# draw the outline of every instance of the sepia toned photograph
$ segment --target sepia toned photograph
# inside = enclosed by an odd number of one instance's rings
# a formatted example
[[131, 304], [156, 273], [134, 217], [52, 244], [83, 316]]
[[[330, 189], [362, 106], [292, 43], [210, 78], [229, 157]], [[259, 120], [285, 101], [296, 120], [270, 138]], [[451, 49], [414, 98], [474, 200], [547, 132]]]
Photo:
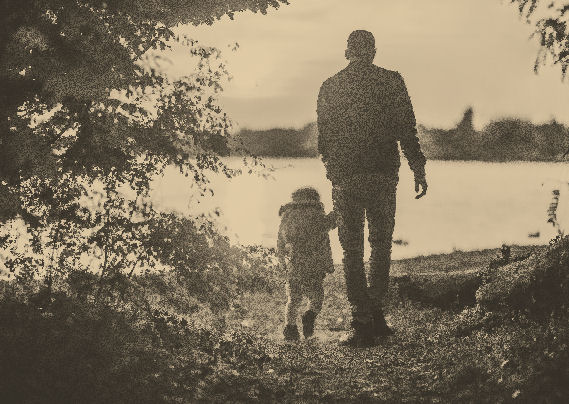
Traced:
[[169, 403], [569, 403], [569, 1], [556, 0], [3, 0], [0, 15], [0, 394], [1, 404]]

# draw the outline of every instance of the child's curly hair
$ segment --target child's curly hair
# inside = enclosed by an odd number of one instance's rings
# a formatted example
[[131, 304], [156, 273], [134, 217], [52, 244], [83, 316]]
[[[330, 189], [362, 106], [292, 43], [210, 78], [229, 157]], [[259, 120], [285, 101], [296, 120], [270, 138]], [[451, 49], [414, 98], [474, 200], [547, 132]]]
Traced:
[[309, 201], [320, 202], [320, 194], [315, 188], [311, 187], [304, 187], [298, 189], [292, 193], [292, 200], [295, 202], [305, 201]]

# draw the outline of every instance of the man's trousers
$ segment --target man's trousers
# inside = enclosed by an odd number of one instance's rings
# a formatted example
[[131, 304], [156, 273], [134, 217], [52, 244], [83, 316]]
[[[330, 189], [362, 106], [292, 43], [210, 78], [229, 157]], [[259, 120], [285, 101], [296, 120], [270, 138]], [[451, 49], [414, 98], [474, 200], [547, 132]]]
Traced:
[[[395, 221], [397, 176], [389, 176], [378, 174], [365, 174], [355, 176], [340, 183], [333, 184], [333, 195], [334, 207], [339, 216], [338, 228], [340, 242], [344, 252], [343, 260], [348, 299], [351, 305], [354, 319], [366, 323], [371, 319], [372, 313], [380, 309], [388, 287], [392, 239]], [[367, 217], [371, 252], [369, 273], [367, 279], [364, 267], [364, 225]]]

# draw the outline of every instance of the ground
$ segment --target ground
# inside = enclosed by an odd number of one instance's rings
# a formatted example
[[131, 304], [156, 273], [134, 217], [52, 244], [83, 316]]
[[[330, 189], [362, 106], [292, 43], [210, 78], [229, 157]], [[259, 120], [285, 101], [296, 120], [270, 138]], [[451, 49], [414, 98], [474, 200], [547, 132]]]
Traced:
[[[326, 296], [323, 309], [317, 320], [314, 338], [296, 343], [287, 343], [282, 340], [283, 316], [286, 298], [283, 291], [273, 295], [258, 293], [244, 295], [239, 304], [228, 318], [233, 326], [245, 328], [262, 338], [266, 338], [271, 358], [265, 366], [264, 371], [278, 378], [283, 400], [298, 401], [405, 401], [409, 402], [424, 401], [433, 402], [446, 401], [444, 384], [457, 375], [450, 374], [455, 368], [445, 369], [443, 356], [455, 352], [455, 346], [464, 344], [463, 337], [457, 336], [456, 320], [463, 308], [447, 310], [397, 298], [396, 291], [390, 291], [387, 318], [396, 334], [372, 348], [356, 349], [342, 346], [339, 342], [349, 332], [350, 310], [345, 294], [342, 270], [339, 265], [335, 272], [326, 278], [325, 287]], [[467, 271], [486, 266], [500, 254], [495, 250], [463, 252], [402, 260], [394, 262], [391, 274]], [[526, 253], [540, 247], [514, 247], [513, 256]], [[476, 397], [477, 386], [468, 386], [469, 398]], [[455, 391], [453, 400], [461, 396]], [[471, 380], [466, 380], [466, 385], [471, 384]], [[468, 354], [476, 355], [471, 349]]]
[[[23, 296], [15, 283], [1, 283], [0, 317], [7, 325], [0, 330], [0, 390], [5, 402], [244, 402], [439, 402], [448, 403], [566, 402], [569, 395], [569, 311], [568, 239], [554, 242], [551, 247], [512, 247], [510, 265], [502, 265], [500, 249], [446, 254], [395, 261], [385, 311], [395, 334], [371, 348], [349, 348], [339, 343], [350, 331], [350, 313], [341, 266], [326, 278], [324, 308], [317, 319], [315, 337], [295, 343], [284, 342], [282, 337], [285, 297], [282, 275], [264, 264], [246, 271], [230, 300], [213, 301], [217, 306], [199, 305], [186, 287], [169, 274], [153, 274], [137, 278], [125, 288], [125, 298], [117, 307], [112, 300], [98, 303], [79, 294], [81, 289], [70, 285], [67, 291], [53, 293], [50, 304], [39, 298], [43, 291]], [[459, 299], [461, 295], [447, 290], [466, 285], [472, 296], [472, 282], [463, 279], [483, 282], [474, 299]], [[537, 253], [522, 261], [531, 251]], [[46, 400], [46, 394], [58, 400]]]

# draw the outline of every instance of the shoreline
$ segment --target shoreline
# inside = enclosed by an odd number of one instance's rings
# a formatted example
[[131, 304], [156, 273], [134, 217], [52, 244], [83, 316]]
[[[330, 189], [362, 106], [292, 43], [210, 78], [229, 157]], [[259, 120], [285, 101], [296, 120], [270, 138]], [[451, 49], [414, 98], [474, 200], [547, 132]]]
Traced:
[[[502, 257], [500, 247], [493, 248], [468, 250], [457, 250], [446, 253], [436, 253], [425, 255], [420, 255], [413, 257], [397, 259], [391, 259], [390, 276], [432, 273], [443, 273], [467, 271], [484, 268], [493, 261]], [[511, 250], [511, 259], [515, 261], [515, 258], [533, 253], [537, 253], [546, 249], [549, 244], [542, 244], [520, 245], [515, 244], [509, 246]], [[341, 271], [342, 263], [335, 264], [336, 269]], [[369, 266], [369, 260], [364, 263]]]
[[[449, 272], [462, 271], [482, 268], [487, 266], [492, 261], [502, 257], [500, 246], [495, 248], [468, 250], [458, 250], [447, 253], [438, 253], [407, 258], [397, 259], [391, 261], [391, 275], [402, 274], [434, 272]], [[512, 259], [535, 252], [539, 252], [547, 248], [548, 244], [519, 245], [515, 244], [510, 246]]]
[[[487, 267], [491, 262], [501, 257], [500, 247], [495, 248], [468, 250], [458, 250], [446, 253], [436, 253], [406, 258], [396, 259], [391, 260], [390, 276], [415, 275], [419, 274], [461, 272], [476, 270]], [[548, 244], [516, 245], [510, 245], [512, 259], [535, 252], [540, 252], [547, 248]], [[9, 281], [13, 279], [8, 271], [0, 267], [0, 280]], [[333, 264], [336, 269], [335, 273], [342, 272], [342, 263]], [[369, 260], [364, 263], [369, 266]]]

